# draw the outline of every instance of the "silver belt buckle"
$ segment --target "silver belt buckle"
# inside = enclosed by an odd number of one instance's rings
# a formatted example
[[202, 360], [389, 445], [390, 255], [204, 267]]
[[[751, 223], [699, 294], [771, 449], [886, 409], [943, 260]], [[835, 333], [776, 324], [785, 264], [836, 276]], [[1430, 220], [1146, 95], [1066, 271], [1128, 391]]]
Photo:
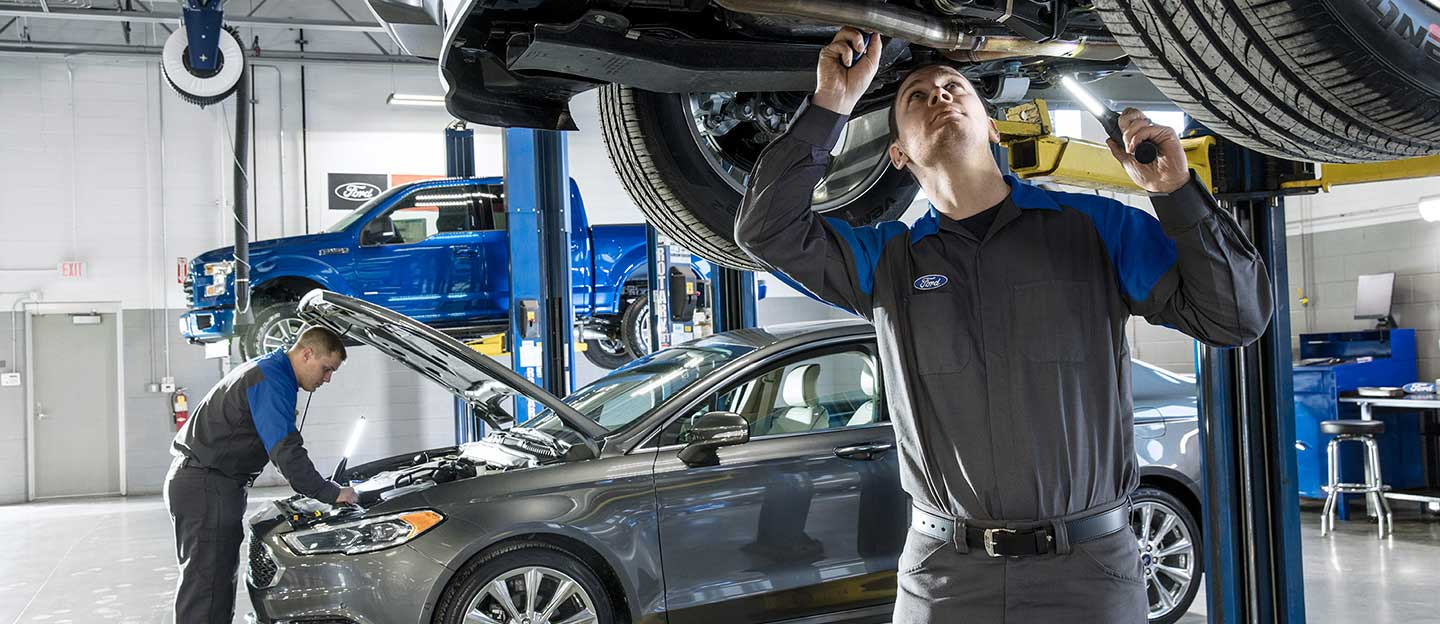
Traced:
[[998, 532], [1014, 534], [1017, 531], [1003, 528], [993, 528], [984, 530], [983, 537], [983, 542], [985, 550], [988, 556], [992, 558], [998, 558], [1004, 556], [995, 552], [994, 534]]

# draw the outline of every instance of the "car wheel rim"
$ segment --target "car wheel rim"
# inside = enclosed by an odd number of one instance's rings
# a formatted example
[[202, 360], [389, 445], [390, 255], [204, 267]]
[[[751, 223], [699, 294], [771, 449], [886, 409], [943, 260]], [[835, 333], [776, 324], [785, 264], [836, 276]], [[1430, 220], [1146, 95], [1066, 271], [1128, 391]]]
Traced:
[[304, 325], [302, 320], [294, 318], [284, 318], [273, 324], [267, 329], [262, 337], [261, 346], [263, 352], [268, 353], [277, 349], [286, 348], [293, 345]]
[[1139, 543], [1143, 573], [1146, 581], [1149, 606], [1148, 618], [1152, 620], [1170, 615], [1188, 594], [1194, 579], [1196, 562], [1194, 542], [1188, 526], [1182, 519], [1177, 510], [1156, 501], [1141, 501], [1132, 505], [1131, 524]]
[[[793, 118], [793, 106], [771, 99], [772, 94], [724, 92], [690, 93], [684, 97], [692, 124], [688, 124], [693, 139], [709, 165], [736, 193], [744, 194], [746, 181], [762, 149], [787, 129]], [[812, 208], [821, 214], [843, 207], [869, 191], [890, 166], [887, 152], [889, 144], [888, 107], [851, 118], [843, 129], [826, 170], [812, 194]]]
[[626, 350], [622, 341], [616, 338], [607, 338], [594, 339], [595, 344], [599, 350], [608, 355], [615, 356], [624, 355]]
[[551, 568], [531, 566], [511, 570], [496, 576], [471, 601], [464, 613], [464, 624], [597, 624], [598, 617], [591, 598], [584, 588], [569, 575]]

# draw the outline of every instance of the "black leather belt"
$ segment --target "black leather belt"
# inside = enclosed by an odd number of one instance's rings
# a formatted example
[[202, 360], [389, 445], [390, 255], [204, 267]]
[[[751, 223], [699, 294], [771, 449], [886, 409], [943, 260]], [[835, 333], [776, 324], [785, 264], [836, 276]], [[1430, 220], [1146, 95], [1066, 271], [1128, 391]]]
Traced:
[[209, 467], [202, 464], [190, 457], [184, 456], [179, 461], [180, 467], [208, 471], [213, 472], [223, 477], [237, 481], [241, 483], [246, 487], [251, 487], [259, 475], [258, 473], [239, 476], [235, 476], [214, 468]]
[[[965, 542], [968, 547], [984, 551], [990, 557], [1020, 557], [1052, 553], [1056, 547], [1052, 527], [1043, 524], [1025, 529], [966, 527], [962, 521]], [[1063, 522], [1069, 543], [1080, 543], [1100, 538], [1129, 527], [1129, 500], [1116, 507]], [[956, 523], [953, 519], [934, 514], [917, 506], [912, 506], [912, 528], [918, 532], [942, 540], [951, 541], [955, 539]]]

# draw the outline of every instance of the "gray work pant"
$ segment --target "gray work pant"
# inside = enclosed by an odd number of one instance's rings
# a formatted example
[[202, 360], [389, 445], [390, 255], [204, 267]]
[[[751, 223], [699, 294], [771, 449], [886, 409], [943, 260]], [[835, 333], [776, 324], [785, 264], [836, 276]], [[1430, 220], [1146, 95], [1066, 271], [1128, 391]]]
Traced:
[[1137, 541], [1130, 531], [1124, 530], [1084, 543], [1063, 545], [1063, 553], [1013, 558], [990, 558], [981, 548], [962, 553], [953, 542], [924, 535], [911, 529], [899, 560], [898, 588], [893, 624], [1030, 624], [1034, 623], [1143, 624], [1147, 621], [1148, 602]]
[[178, 461], [171, 469], [165, 484], [164, 495], [173, 523], [180, 574], [175, 601], [174, 616], [176, 624], [228, 624], [232, 622], [240, 551], [243, 540], [243, 520], [247, 499], [246, 483], [203, 468], [179, 467]]

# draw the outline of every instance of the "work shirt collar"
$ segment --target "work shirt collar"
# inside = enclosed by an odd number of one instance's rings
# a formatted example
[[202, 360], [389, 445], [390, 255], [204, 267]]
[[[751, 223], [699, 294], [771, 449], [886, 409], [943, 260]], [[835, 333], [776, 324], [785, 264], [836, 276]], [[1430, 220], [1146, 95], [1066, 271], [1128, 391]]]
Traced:
[[[1011, 205], [1021, 210], [1041, 210], [1058, 211], [1062, 208], [1057, 204], [1047, 191], [1018, 179], [1012, 175], [1005, 175], [1004, 179], [1011, 189], [1008, 199], [1000, 209], [1000, 213], [991, 227], [991, 231], [997, 230], [1018, 215], [1016, 210], [1010, 208]], [[968, 236], [973, 236], [958, 222], [940, 214], [932, 204], [927, 214], [918, 219], [911, 229], [911, 241], [915, 242], [924, 237], [935, 233], [943, 226], [948, 230]]]

